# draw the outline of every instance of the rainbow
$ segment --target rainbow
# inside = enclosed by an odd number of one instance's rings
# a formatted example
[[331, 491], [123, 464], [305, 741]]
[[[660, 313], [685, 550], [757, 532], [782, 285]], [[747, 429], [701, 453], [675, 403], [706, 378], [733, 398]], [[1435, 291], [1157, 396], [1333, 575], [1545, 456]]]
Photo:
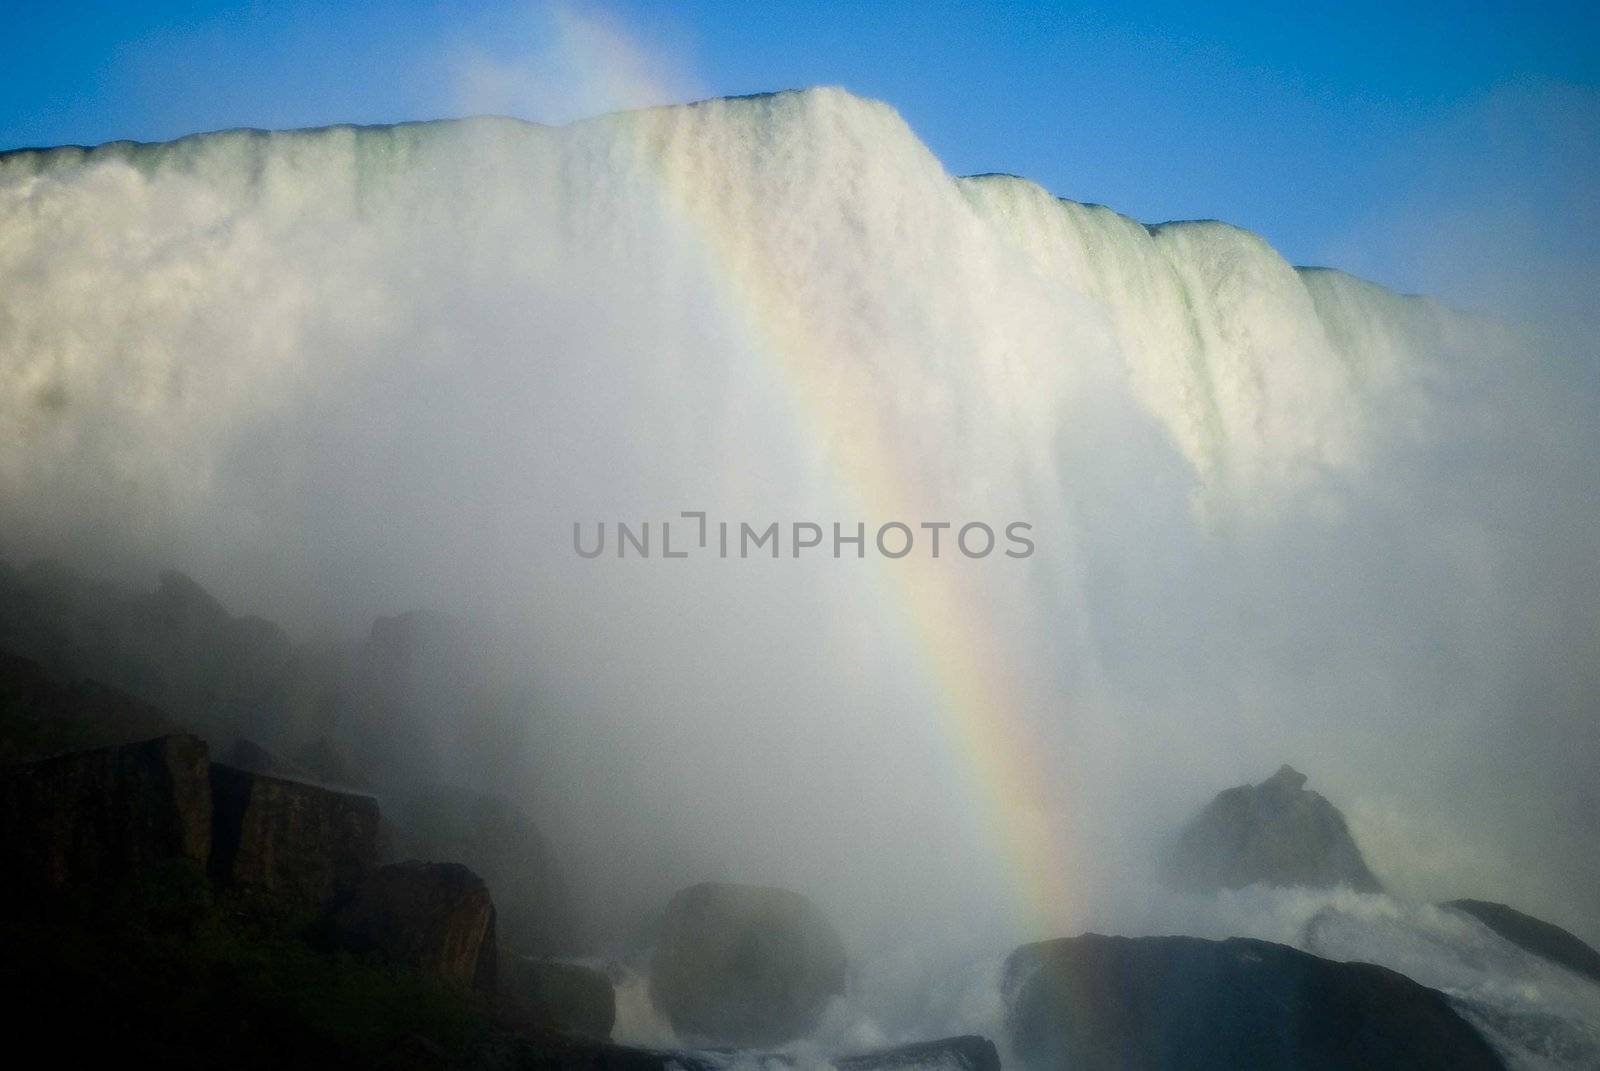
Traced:
[[[873, 582], [912, 640], [934, 695], [948, 760], [1010, 876], [1014, 902], [1007, 907], [1021, 931], [1050, 935], [1072, 912], [1072, 868], [1056, 801], [1060, 793], [1047, 773], [1012, 658], [996, 641], [973, 571], [946, 557], [936, 560], [915, 555], [895, 561], [872, 557]], [[664, 212], [681, 227], [713, 278], [720, 281], [727, 319], [744, 333], [750, 350], [780, 388], [806, 441], [821, 444], [842, 505], [854, 507], [862, 517], [883, 519], [927, 516], [939, 489], [927, 486], [902, 445], [887, 439], [862, 404], [873, 388], [861, 371], [840, 359], [784, 281], [780, 259], [746, 241], [727, 205], [703, 195], [714, 184], [690, 167], [663, 167], [673, 137], [685, 137], [685, 126], [663, 136], [660, 123], [685, 120], [694, 109], [720, 106], [715, 102], [636, 114], [634, 149], [649, 168]]]

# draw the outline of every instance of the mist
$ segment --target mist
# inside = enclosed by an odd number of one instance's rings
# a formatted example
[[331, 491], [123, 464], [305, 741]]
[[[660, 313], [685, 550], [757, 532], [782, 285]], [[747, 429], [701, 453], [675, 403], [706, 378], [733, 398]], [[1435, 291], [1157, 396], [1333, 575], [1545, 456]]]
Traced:
[[[1423, 900], [1475, 895], [1520, 904], [1593, 940], [1600, 935], [1600, 861], [1593, 852], [1600, 596], [1595, 405], [1587, 326], [1460, 311], [1329, 271], [1295, 271], [1257, 237], [1219, 223], [1144, 225], [1005, 176], [953, 179], [887, 105], [819, 90], [619, 114], [556, 128], [500, 119], [198, 138], [0, 155], [0, 556], [53, 558], [134, 584], [182, 568], [239, 612], [280, 620], [299, 637], [358, 637], [380, 616], [426, 607], [474, 623], [487, 661], [533, 698], [512, 712], [524, 752], [487, 762], [442, 715], [433, 757], [446, 780], [515, 792], [536, 814], [599, 936], [619, 942], [677, 887], [710, 877], [784, 885], [816, 897], [881, 974], [914, 969], [913, 944], [988, 947], [1067, 931], [1229, 928], [1200, 907], [1150, 891], [1163, 840], [1214, 792], [1293, 763], [1346, 812], [1375, 872], [1397, 893]], [[674, 542], [694, 530], [684, 511], [781, 530], [779, 556], [578, 556], [572, 527], [671, 522]], [[885, 558], [871, 534], [890, 522], [1030, 523], [1034, 554]], [[866, 554], [790, 553], [792, 523], [866, 525]], [[1018, 838], [1046, 841], [1049, 874], [1018, 854]]]

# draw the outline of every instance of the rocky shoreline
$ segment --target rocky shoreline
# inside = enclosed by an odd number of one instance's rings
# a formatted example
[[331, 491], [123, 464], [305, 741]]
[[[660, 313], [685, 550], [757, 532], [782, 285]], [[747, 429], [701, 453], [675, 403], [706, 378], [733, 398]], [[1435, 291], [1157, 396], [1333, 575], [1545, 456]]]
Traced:
[[[243, 737], [215, 751], [216, 725], [185, 732], [180, 718], [116, 689], [15, 654], [0, 653], [0, 851], [6, 861], [0, 934], [0, 998], [28, 1032], [68, 1060], [98, 1054], [177, 1067], [281, 1067], [716, 1069], [828, 1066], [848, 1071], [924, 1068], [989, 1071], [1006, 1061], [1032, 1068], [1496, 1068], [1507, 1066], [1481, 1025], [1440, 992], [1389, 969], [1258, 940], [1083, 934], [1020, 946], [1006, 960], [995, 1036], [929, 1037], [820, 1053], [812, 1038], [831, 1007], [852, 987], [851, 951], [822, 908], [796, 890], [717, 882], [695, 883], [668, 897], [624, 964], [587, 938], [548, 845], [526, 812], [492, 793], [431, 786], [378, 769], [376, 790], [325, 734], [307, 736], [289, 757]], [[1262, 783], [1224, 790], [1177, 836], [1165, 870], [1174, 887], [1203, 894], [1260, 886], [1380, 889], [1339, 811], [1287, 765]], [[169, 696], [256, 694], [278, 712], [297, 707], [270, 678], [253, 636], [292, 665], [316, 659], [291, 655], [269, 627], [230, 618], [196, 586], [169, 578], [151, 603], [124, 610], [165, 671], [143, 678], [104, 649], [95, 658]], [[414, 619], [376, 628], [370, 648], [350, 660], [332, 705], [377, 720], [408, 702], [395, 682], [412, 681], [424, 626]], [[1501, 905], [1461, 900], [1442, 906], [1539, 960], [1593, 981], [1600, 955], [1572, 934]], [[678, 1048], [637, 1047], [613, 1041], [623, 972], [642, 974], [652, 1011], [670, 1026]], [[29, 618], [0, 589], [0, 637], [17, 638]], [[105, 637], [104, 616], [94, 629], [70, 622], [56, 633]]]
[[[179, 935], [218, 924], [301, 945], [307, 956], [351, 957], [435, 986], [478, 1020], [471, 1040], [454, 1048], [409, 1034], [411, 1065], [506, 1067], [707, 1068], [724, 1066], [731, 1052], [772, 1068], [793, 1063], [777, 1049], [808, 1034], [846, 982], [845, 946], [816, 906], [792, 891], [709, 883], [684, 890], [668, 904], [649, 964], [651, 1000], [697, 1050], [664, 1052], [613, 1045], [607, 1039], [616, 1012], [611, 980], [595, 968], [525, 958], [502, 963], [492, 891], [475, 872], [456, 862], [379, 861], [380, 808], [372, 797], [214, 763], [198, 737], [180, 734], [63, 755], [0, 770], [0, 841], [11, 863], [7, 885], [14, 918], [32, 916], [113, 939], [128, 922], [65, 907], [125, 901], [128, 889], [154, 889], [158, 902], [131, 925]], [[1504, 1066], [1491, 1047], [1439, 994], [1378, 966], [1330, 961], [1264, 941], [1082, 936], [1020, 947], [1006, 964], [1007, 1042], [1029, 1067], [1322, 1067], [1493, 1068]], [[953, 1037], [868, 1054], [835, 1054], [834, 1067], [861, 1069], [931, 1066], [989, 1070], [1000, 1064], [989, 1040]], [[1269, 791], [1285, 792], [1281, 774]]]

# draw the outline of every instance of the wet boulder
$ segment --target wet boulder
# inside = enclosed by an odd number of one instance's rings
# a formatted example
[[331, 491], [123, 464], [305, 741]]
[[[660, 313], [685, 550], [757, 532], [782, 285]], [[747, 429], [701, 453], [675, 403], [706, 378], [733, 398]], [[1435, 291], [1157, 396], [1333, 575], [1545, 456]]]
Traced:
[[1073, 1069], [1254, 1069], [1345, 1068], [1462, 1071], [1504, 1068], [1493, 1049], [1441, 994], [1388, 969], [1370, 964], [1326, 960], [1287, 946], [1247, 939], [1212, 941], [1186, 937], [1123, 938], [1089, 935], [1022, 946], [1009, 957], [1005, 971], [1006, 1020], [1014, 1050], [1030, 1067]]
[[323, 927], [325, 941], [337, 948], [373, 955], [399, 965], [415, 968], [435, 977], [481, 990], [494, 990], [497, 972], [495, 907], [487, 886], [477, 874], [461, 864], [410, 861], [379, 867], [366, 876], [356, 888], [336, 899]]
[[1359, 891], [1380, 891], [1381, 886], [1369, 869], [1340, 811], [1322, 795], [1305, 789], [1306, 776], [1286, 765], [1265, 782], [1228, 789], [1217, 796], [1181, 833], [1166, 863], [1167, 879], [1178, 888], [1204, 891], [1237, 888], [1256, 883], [1279, 886], [1335, 887], [1343, 885]]
[[845, 991], [847, 957], [837, 932], [818, 908], [801, 894], [783, 889], [706, 882], [681, 891], [669, 902], [651, 959], [649, 988], [652, 1002], [682, 1036], [706, 1043], [746, 1046], [772, 1045], [803, 1036], [814, 1029], [831, 999]]
[[210, 853], [212, 811], [207, 744], [194, 736], [177, 734], [137, 743], [71, 753], [0, 770], [0, 842], [6, 858], [7, 892], [24, 896], [35, 890], [93, 886], [122, 879], [170, 860], [189, 860], [203, 867]]
[[964, 1035], [928, 1041], [911, 1043], [893, 1048], [837, 1058], [830, 1062], [839, 1071], [913, 1071], [917, 1069], [937, 1069], [941, 1071], [1000, 1071], [1001, 1064], [995, 1045], [986, 1038], [974, 1035]]
[[744, 1052], [644, 1049], [565, 1034], [545, 1033], [528, 1035], [499, 1034], [481, 1038], [469, 1051], [464, 1066], [483, 1071], [639, 1071], [725, 1071], [732, 1066], [759, 1071], [787, 1071], [820, 1066], [849, 1071], [998, 1071], [1002, 1067], [994, 1044], [985, 1038], [968, 1035], [921, 1042], [821, 1061], [787, 1052]]
[[543, 957], [570, 955], [581, 950], [581, 933], [573, 903], [552, 851], [539, 828], [524, 810], [500, 796], [458, 788], [436, 787], [401, 797], [386, 807], [393, 857], [459, 861], [482, 876], [492, 890], [496, 901], [500, 942], [507, 955]]
[[214, 763], [210, 771], [214, 834], [211, 870], [217, 882], [258, 904], [293, 910], [310, 910], [324, 907], [339, 893], [351, 889], [376, 865], [380, 808], [371, 796], [347, 793], [273, 775]]
[[504, 966], [497, 984], [498, 1016], [504, 1021], [522, 1029], [552, 1030], [602, 1039], [609, 1037], [616, 1017], [615, 991], [611, 980], [604, 971], [579, 964], [519, 957]]
[[1446, 902], [1440, 906], [1470, 915], [1503, 938], [1526, 951], [1600, 984], [1600, 952], [1573, 934], [1557, 926], [1499, 903], [1467, 899]]

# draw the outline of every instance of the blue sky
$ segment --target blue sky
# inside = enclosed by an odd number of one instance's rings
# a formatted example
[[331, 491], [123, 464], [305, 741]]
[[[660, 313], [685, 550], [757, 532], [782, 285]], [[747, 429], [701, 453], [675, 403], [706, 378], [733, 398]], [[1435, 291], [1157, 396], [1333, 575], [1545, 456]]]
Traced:
[[1093, 5], [625, 3], [548, 5], [536, 2], [231, 3], [189, 2], [15, 5], [0, 43], [0, 148], [132, 138], [148, 140], [237, 125], [273, 127], [428, 118], [488, 110], [559, 121], [600, 108], [827, 83], [892, 102], [953, 173], [999, 170], [1026, 175], [1065, 197], [1103, 202], [1145, 221], [1215, 216], [1260, 232], [1295, 263], [1335, 263], [1403, 289], [1432, 291], [1464, 304], [1491, 304], [1507, 284], [1505, 270], [1473, 271], [1484, 257], [1512, 263], [1531, 288], [1551, 276], [1593, 282], [1600, 159], [1600, 6], [1589, 4], [1344, 5], [1307, 12], [1302, 6], [1149, 4], [1123, 10]]

